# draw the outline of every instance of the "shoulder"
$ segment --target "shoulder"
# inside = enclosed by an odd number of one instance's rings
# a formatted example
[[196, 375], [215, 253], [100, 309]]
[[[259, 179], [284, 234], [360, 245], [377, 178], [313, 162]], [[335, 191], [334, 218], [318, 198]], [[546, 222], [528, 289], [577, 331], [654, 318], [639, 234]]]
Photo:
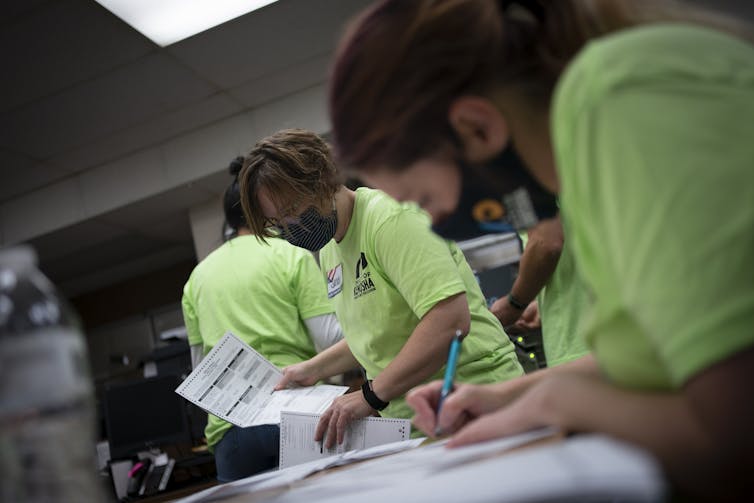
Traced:
[[392, 226], [397, 222], [416, 222], [423, 226], [429, 227], [430, 223], [429, 216], [414, 203], [410, 202], [399, 202], [380, 190], [361, 188], [356, 190], [356, 201], [358, 217], [363, 225], [373, 232], [379, 232], [389, 222]]
[[556, 114], [564, 108], [578, 108], [591, 101], [599, 99], [609, 92], [649, 83], [665, 85], [669, 82], [694, 80], [721, 81], [740, 79], [745, 74], [749, 80], [754, 76], [754, 47], [747, 41], [714, 29], [682, 23], [655, 23], [623, 30], [594, 40], [587, 44], [566, 68], [557, 85], [554, 96], [554, 109]]

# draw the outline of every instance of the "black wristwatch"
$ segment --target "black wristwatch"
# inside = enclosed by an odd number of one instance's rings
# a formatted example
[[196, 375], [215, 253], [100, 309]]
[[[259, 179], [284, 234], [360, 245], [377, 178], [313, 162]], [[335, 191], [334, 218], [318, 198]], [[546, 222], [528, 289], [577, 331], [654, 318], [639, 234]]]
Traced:
[[372, 388], [372, 382], [373, 381], [369, 380], [364, 382], [361, 388], [364, 397], [368, 404], [375, 410], [380, 411], [386, 408], [389, 404], [389, 402], [382, 401], [374, 392]]
[[514, 297], [512, 293], [509, 293], [507, 297], [508, 297], [508, 302], [511, 306], [520, 311], [521, 311], [525, 310], [528, 304], [525, 304]]

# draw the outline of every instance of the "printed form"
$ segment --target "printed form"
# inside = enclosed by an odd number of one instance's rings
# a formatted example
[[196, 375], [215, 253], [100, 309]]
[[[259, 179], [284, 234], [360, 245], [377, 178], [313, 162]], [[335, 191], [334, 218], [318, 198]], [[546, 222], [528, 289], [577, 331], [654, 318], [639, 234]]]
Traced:
[[194, 370], [175, 390], [178, 394], [210, 413], [240, 427], [280, 423], [280, 415], [283, 410], [320, 414], [325, 411], [335, 397], [342, 395], [348, 388], [344, 386], [322, 385], [282, 390], [273, 392], [275, 386], [283, 376], [283, 372], [247, 344], [228, 331], [204, 358]]
[[342, 454], [347, 459], [366, 449], [393, 443], [406, 441], [410, 439], [411, 427], [410, 420], [389, 418], [373, 417], [364, 418], [353, 421], [348, 425], [342, 444], [335, 444], [332, 448], [328, 449], [323, 446], [323, 442], [314, 442], [314, 435], [320, 416], [316, 414], [286, 411], [281, 415], [280, 432], [280, 469], [306, 462]]

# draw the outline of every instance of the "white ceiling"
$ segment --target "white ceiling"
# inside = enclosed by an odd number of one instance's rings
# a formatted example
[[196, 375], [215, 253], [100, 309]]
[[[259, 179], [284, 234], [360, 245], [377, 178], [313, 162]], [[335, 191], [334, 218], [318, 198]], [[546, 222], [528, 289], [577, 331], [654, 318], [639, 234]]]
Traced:
[[[346, 20], [370, 0], [283, 0], [163, 49], [157, 46], [92, 0], [4, 0], [0, 28], [0, 67], [4, 76], [0, 79], [0, 214], [17, 229], [29, 224], [25, 212], [17, 208], [33, 208], [54, 218], [62, 206], [46, 208], [47, 194], [61, 184], [76, 185], [81, 174], [88, 174], [88, 187], [108, 186], [140, 176], [148, 186], [151, 167], [143, 167], [141, 174], [121, 167], [118, 160], [159, 157], [153, 148], [186, 136], [185, 144], [191, 145], [192, 134], [324, 82], [332, 50]], [[219, 197], [229, 180], [224, 168], [237, 151], [229, 151], [211, 159], [212, 166], [190, 181], [89, 217], [72, 208], [67, 223], [50, 229], [37, 225], [24, 234], [39, 253], [41, 267], [70, 297], [195, 257], [188, 214], [189, 208]], [[709, 7], [726, 9], [748, 19], [754, 18], [754, 3], [744, 0], [700, 0]], [[0, 244], [15, 244], [6, 236], [4, 241], [0, 229]], [[250, 146], [256, 138], [243, 139]], [[188, 148], [184, 155], [197, 155]]]
[[[0, 206], [19, 209], [18, 201], [36, 201], [43, 211], [45, 189], [144, 151], [309, 87], [323, 84], [331, 54], [345, 21], [369, 2], [365, 0], [283, 0], [162, 49], [92, 0], [5, 0], [0, 28], [2, 78], [0, 82]], [[38, 233], [31, 229], [26, 240], [37, 249], [42, 270], [69, 295], [77, 295], [135, 275], [195, 257], [188, 214], [189, 208], [219, 197], [230, 179], [224, 169], [237, 151], [228, 151], [226, 156], [216, 158], [208, 175], [91, 218], [70, 219], [74, 224]], [[24, 225], [24, 214], [4, 215], [18, 227]], [[112, 176], [122, 176], [125, 184], [132, 173], [107, 173], [112, 184]], [[248, 146], [257, 139], [248, 137]]]

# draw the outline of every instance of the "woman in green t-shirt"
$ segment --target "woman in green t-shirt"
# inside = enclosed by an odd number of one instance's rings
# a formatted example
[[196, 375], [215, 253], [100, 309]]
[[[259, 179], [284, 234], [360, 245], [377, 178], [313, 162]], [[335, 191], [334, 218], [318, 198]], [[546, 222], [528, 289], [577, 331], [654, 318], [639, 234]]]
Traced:
[[464, 382], [489, 383], [522, 375], [513, 347], [495, 316], [488, 310], [480, 288], [462, 253], [455, 245], [432, 234], [428, 216], [415, 205], [402, 205], [380, 191], [364, 188], [353, 191], [342, 185], [328, 146], [317, 134], [301, 130], [284, 130], [259, 141], [246, 157], [240, 177], [243, 208], [251, 230], [262, 240], [278, 234], [293, 244], [319, 253], [319, 260], [345, 339], [312, 359], [284, 368], [285, 375], [278, 388], [293, 384], [309, 385], [358, 365], [365, 369], [367, 380], [361, 391], [337, 398], [319, 421], [314, 440], [324, 439], [327, 446], [342, 442], [345, 428], [350, 421], [380, 412], [384, 417], [409, 418], [412, 414], [402, 397], [414, 386], [438, 377], [446, 360], [449, 344], [458, 329], [465, 335], [457, 369], [457, 380]]
[[[271, 240], [267, 245], [262, 244], [251, 234], [240, 207], [238, 176], [242, 160], [237, 159], [229, 165], [233, 180], [226, 190], [223, 199], [226, 229], [225, 242], [206, 257], [194, 268], [184, 288], [182, 306], [194, 366], [230, 331], [277, 366], [283, 366], [307, 360], [320, 351], [338, 342], [342, 337], [341, 330], [325, 291], [325, 284], [312, 254], [278, 239]], [[205, 431], [208, 446], [213, 452], [219, 481], [226, 482], [247, 477], [262, 471], [277, 468], [279, 463], [279, 425], [270, 424], [241, 428], [210, 414]]]
[[660, 0], [384, 0], [373, 4], [353, 22], [337, 50], [330, 81], [330, 115], [338, 162], [355, 170], [366, 183], [401, 198], [417, 200], [436, 217], [454, 212], [462, 189], [460, 159], [482, 171], [507, 148], [514, 148], [526, 167], [498, 166], [494, 174], [508, 218], [518, 227], [530, 227], [554, 212], [558, 194], [566, 240], [572, 247], [575, 266], [588, 291], [589, 310], [583, 332], [591, 355], [499, 385], [461, 387], [445, 401], [440, 418], [434, 415], [439, 383], [420, 388], [408, 397], [416, 412], [415, 423], [430, 435], [438, 422], [446, 428], [466, 422], [449, 445], [459, 445], [546, 425], [609, 434], [649, 449], [681, 492], [708, 499], [754, 500], [751, 470], [754, 465], [754, 402], [750, 398], [754, 374], [754, 268], [747, 266], [754, 254], [754, 141], [754, 51], [750, 38], [736, 23], [683, 4]]

